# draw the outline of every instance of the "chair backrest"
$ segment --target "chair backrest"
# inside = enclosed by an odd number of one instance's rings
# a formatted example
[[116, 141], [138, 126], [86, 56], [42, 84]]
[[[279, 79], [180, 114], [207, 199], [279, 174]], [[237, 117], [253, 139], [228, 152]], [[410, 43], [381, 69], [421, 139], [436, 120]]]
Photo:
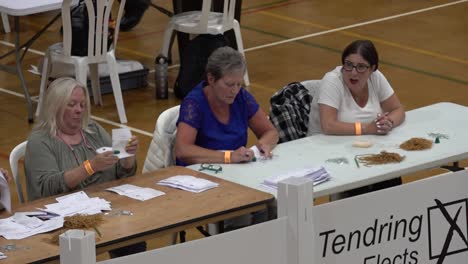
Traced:
[[[224, 0], [222, 26], [224, 32], [232, 28], [233, 28], [233, 24], [235, 12], [235, 8], [236, 0]], [[201, 9], [202, 14], [201, 15], [200, 20], [197, 26], [197, 31], [202, 32], [207, 32], [209, 17], [211, 12], [212, 6], [212, 0], [203, 0], [202, 11]]]
[[[115, 28], [113, 38], [113, 42], [109, 50], [108, 49], [109, 20], [111, 17], [111, 11], [114, 0], [84, 0], [88, 14], [88, 57], [102, 57], [106, 55], [108, 51], [114, 50], [116, 47], [118, 37], [120, 22], [126, 0], [121, 0], [120, 3], [117, 16], [115, 19]], [[71, 11], [70, 6], [74, 0], [63, 0], [61, 12], [62, 14], [63, 36], [63, 51], [66, 56], [71, 56], [72, 34]]]
[[16, 146], [11, 152], [9, 158], [10, 166], [15, 183], [17, 191], [18, 198], [21, 203], [24, 203], [25, 199], [24, 199], [22, 187], [20, 178], [19, 177], [18, 167], [19, 161], [23, 156], [24, 158], [27, 142], [28, 141], [24, 141]]
[[168, 109], [161, 113], [156, 122], [154, 134], [148, 150], [146, 159], [142, 171], [143, 173], [167, 167], [175, 164], [175, 158], [173, 150], [174, 148], [175, 138], [177, 129], [176, 124], [179, 114], [180, 105], [178, 105]]
[[318, 92], [320, 85], [321, 80], [306, 80], [301, 82], [302, 85], [309, 90], [309, 94], [313, 97], [315, 97], [317, 92]]

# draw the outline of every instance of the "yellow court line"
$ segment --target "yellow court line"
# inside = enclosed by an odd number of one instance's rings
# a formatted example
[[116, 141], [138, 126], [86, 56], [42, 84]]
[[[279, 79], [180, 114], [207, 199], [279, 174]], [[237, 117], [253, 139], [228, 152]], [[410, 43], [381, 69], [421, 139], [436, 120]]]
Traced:
[[156, 55], [154, 54], [149, 55], [148, 53], [145, 53], [137, 51], [133, 49], [129, 49], [121, 47], [122, 46], [117, 46], [117, 51], [122, 52], [124, 52], [132, 54], [145, 58], [151, 59], [155, 58]]
[[[407, 46], [392, 42], [377, 38], [375, 38], [355, 33], [344, 31], [340, 31], [340, 33], [349, 36], [370, 40], [374, 42], [402, 49], [438, 58], [463, 64], [468, 64], [468, 61], [448, 56], [442, 54], [420, 49]], [[258, 13], [295, 23], [314, 27], [327, 30], [331, 29], [333, 28], [328, 27], [318, 24], [285, 16], [280, 15], [266, 11], [262, 11]]]

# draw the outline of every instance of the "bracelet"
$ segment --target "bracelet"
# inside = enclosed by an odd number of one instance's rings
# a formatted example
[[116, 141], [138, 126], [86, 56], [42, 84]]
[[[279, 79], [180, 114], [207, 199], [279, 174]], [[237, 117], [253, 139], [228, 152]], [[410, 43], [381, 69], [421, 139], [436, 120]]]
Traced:
[[86, 171], [89, 176], [93, 175], [95, 172], [92, 167], [89, 160], [85, 160], [83, 163], [84, 167]]
[[225, 151], [224, 154], [224, 163], [228, 164], [231, 163], [231, 155], [232, 151]]
[[359, 122], [355, 122], [355, 135], [359, 135], [358, 136], [362, 135], [362, 130], [361, 123]]

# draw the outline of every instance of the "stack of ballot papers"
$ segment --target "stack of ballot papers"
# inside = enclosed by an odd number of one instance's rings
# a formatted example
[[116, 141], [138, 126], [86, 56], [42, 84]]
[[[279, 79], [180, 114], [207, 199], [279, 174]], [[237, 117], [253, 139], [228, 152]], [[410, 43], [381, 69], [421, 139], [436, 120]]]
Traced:
[[110, 202], [104, 199], [97, 197], [89, 198], [84, 191], [78, 192], [55, 198], [59, 202], [57, 203], [45, 205], [44, 211], [56, 214], [62, 216], [62, 217], [76, 215], [74, 214], [91, 215], [101, 213], [101, 211], [110, 211], [111, 209]]
[[110, 202], [97, 197], [93, 198], [89, 198], [85, 192], [81, 191], [80, 192], [74, 193], [56, 198], [57, 203], [49, 204], [45, 206], [45, 209], [37, 209], [40, 211], [30, 212], [18, 212], [6, 219], [0, 219], [0, 235], [7, 239], [22, 239], [36, 234], [48, 232], [62, 227], [63, 225], [65, 216], [71, 216], [77, 214], [83, 214], [90, 215], [99, 213], [103, 210], [111, 210]]
[[268, 190], [276, 191], [279, 182], [288, 178], [293, 177], [302, 177], [312, 180], [314, 186], [326, 181], [330, 180], [330, 175], [323, 166], [312, 168], [304, 168], [288, 172], [283, 174], [271, 176], [267, 178], [262, 182], [260, 186]]
[[117, 193], [117, 194], [126, 196], [135, 199], [142, 201], [148, 200], [165, 194], [166, 193], [150, 188], [144, 188], [129, 184], [124, 184], [122, 185], [113, 187], [106, 189], [108, 190]]
[[12, 216], [8, 218], [4, 219], [0, 219], [0, 235], [9, 240], [12, 239], [21, 239], [41, 233], [48, 232], [62, 227], [64, 222], [64, 217], [56, 217], [49, 219], [51, 220], [44, 221], [37, 218], [28, 214], [28, 212], [23, 213], [16, 213]]
[[160, 181], [156, 184], [167, 186], [184, 190], [196, 193], [198, 193], [217, 187], [219, 184], [212, 182], [208, 180], [188, 175], [177, 175], [179, 176], [174, 176]]

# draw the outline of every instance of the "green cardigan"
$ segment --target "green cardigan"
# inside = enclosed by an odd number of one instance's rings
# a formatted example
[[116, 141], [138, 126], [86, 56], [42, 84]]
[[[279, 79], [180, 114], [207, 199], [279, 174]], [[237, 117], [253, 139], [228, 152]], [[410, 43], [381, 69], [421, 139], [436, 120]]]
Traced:
[[[59, 138], [51, 135], [46, 131], [38, 130], [33, 131], [29, 137], [26, 149], [24, 164], [27, 186], [28, 199], [29, 201], [66, 192], [73, 191], [66, 186], [64, 178], [64, 172], [82, 165], [85, 160], [93, 158], [96, 154], [95, 150], [101, 147], [111, 147], [112, 143], [110, 135], [97, 123], [92, 122], [88, 127], [90, 132], [84, 132], [84, 136], [88, 144], [88, 146], [83, 142], [72, 146], [73, 150]], [[75, 190], [82, 189], [90, 185], [114, 180], [134, 175], [136, 171], [136, 164], [130, 169], [126, 169], [120, 166], [120, 161], [116, 165], [104, 171], [100, 171], [87, 178], [78, 185]]]

